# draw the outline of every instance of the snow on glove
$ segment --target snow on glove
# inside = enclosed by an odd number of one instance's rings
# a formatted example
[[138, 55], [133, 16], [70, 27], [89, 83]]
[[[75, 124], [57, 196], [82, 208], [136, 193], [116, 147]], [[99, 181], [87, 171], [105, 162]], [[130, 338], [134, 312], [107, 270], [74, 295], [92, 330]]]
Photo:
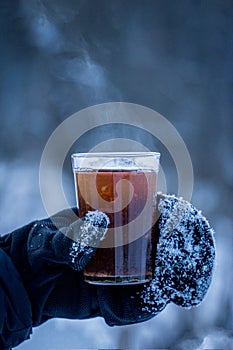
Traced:
[[143, 305], [142, 311], [153, 313], [155, 315], [164, 309], [168, 302], [172, 302], [183, 307], [191, 307], [197, 305], [203, 300], [210, 285], [214, 266], [215, 252], [215, 248], [213, 236], [213, 231], [205, 217], [201, 213], [188, 202], [180, 198], [168, 195], [158, 195], [158, 209], [161, 214], [157, 223], [159, 234], [159, 240], [157, 246], [154, 277], [152, 281], [144, 286], [144, 289], [140, 295]]
[[44, 261], [52, 263], [69, 265], [74, 270], [81, 271], [92, 257], [99, 243], [104, 237], [107, 231], [107, 227], [109, 223], [109, 219], [103, 212], [97, 211], [88, 212], [84, 218], [76, 220], [70, 224], [70, 221], [66, 222], [64, 220], [65, 218], [70, 219], [67, 215], [68, 211], [62, 211], [49, 219], [42, 221], [37, 221], [34, 225], [29, 235], [27, 244], [28, 248], [28, 256], [31, 266], [39, 270]]

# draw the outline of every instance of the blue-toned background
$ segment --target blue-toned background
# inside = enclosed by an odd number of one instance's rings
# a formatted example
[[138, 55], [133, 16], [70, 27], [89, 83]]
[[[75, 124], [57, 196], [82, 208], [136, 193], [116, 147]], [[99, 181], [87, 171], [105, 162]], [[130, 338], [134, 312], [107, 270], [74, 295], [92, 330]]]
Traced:
[[[232, 132], [233, 60], [232, 31], [233, 2], [229, 0], [162, 0], [109, 0], [55, 0], [5, 1], [1, 0], [0, 41], [1, 46], [0, 67], [0, 232], [8, 232], [30, 221], [46, 215], [40, 198], [38, 175], [40, 157], [46, 142], [52, 132], [64, 119], [81, 109], [99, 103], [117, 101], [132, 102], [150, 107], [165, 116], [176, 128], [183, 138], [189, 150], [193, 162], [195, 181], [192, 201], [207, 217], [216, 232], [217, 260], [216, 269], [211, 287], [204, 302], [197, 308], [186, 310], [170, 305], [158, 316], [146, 323], [132, 326], [109, 328], [102, 319], [82, 321], [53, 320], [34, 330], [33, 338], [18, 347], [22, 350], [32, 349], [104, 349], [121, 348], [144, 349], [232, 349], [233, 313], [233, 243], [232, 198], [233, 169], [232, 152]], [[172, 161], [165, 156], [162, 160], [163, 169], [168, 176], [168, 192], [175, 192], [177, 184]], [[106, 128], [81, 141], [78, 149], [87, 151], [101, 135], [105, 138], [117, 131], [111, 128]], [[67, 164], [65, 176], [68, 191], [73, 192], [71, 170]], [[151, 143], [147, 136], [135, 133], [135, 137], [146, 145]], [[74, 205], [74, 198], [71, 194], [70, 199]]]

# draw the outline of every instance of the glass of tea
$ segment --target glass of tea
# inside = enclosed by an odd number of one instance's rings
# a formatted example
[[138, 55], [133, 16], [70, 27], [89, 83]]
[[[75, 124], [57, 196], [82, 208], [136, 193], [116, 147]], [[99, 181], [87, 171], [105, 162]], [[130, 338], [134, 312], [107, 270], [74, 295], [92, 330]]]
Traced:
[[97, 249], [94, 256], [86, 266], [84, 271], [85, 281], [94, 284], [111, 285], [143, 283], [152, 279], [155, 244], [152, 243], [155, 239], [156, 207], [157, 179], [159, 166], [160, 154], [155, 152], [105, 152], [101, 153], [77, 153], [72, 155], [72, 164], [75, 184], [77, 205], [79, 217], [83, 217], [90, 211], [98, 210], [105, 213], [110, 221], [106, 235]]

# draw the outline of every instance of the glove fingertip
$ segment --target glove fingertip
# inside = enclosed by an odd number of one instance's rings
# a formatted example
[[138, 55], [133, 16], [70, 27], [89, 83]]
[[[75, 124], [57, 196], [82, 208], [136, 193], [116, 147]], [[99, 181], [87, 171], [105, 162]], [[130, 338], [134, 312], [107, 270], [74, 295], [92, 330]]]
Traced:
[[98, 210], [94, 211], [88, 211], [83, 220], [91, 225], [101, 228], [107, 228], [110, 222], [110, 221], [107, 215], [101, 211]]

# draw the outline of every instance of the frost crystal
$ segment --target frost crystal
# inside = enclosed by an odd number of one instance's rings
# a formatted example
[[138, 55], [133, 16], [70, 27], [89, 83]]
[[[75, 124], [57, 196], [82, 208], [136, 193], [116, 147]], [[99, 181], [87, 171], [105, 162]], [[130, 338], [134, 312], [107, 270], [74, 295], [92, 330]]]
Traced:
[[165, 307], [168, 302], [172, 301], [178, 305], [185, 307], [190, 307], [199, 304], [203, 299], [209, 287], [211, 281], [214, 264], [215, 250], [213, 235], [213, 231], [210, 227], [209, 223], [203, 215], [189, 203], [181, 198], [170, 196], [161, 195], [159, 201], [158, 208], [161, 214], [158, 223], [159, 234], [160, 234], [155, 262], [155, 266], [154, 279], [144, 287], [141, 297], [143, 304], [142, 311], [150, 312], [154, 314], [158, 313]]

